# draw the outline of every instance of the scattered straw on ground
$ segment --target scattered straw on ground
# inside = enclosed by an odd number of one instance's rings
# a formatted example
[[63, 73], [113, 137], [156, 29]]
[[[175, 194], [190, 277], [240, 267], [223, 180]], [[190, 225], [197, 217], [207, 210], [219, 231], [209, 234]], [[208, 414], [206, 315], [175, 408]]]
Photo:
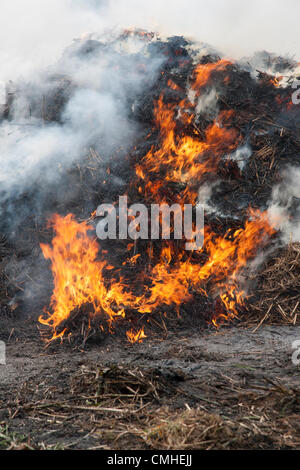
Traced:
[[[280, 382], [268, 380], [265, 385], [247, 386], [243, 380], [233, 388], [230, 378], [225, 382], [218, 382], [213, 393], [214, 399], [218, 401], [217, 409], [203, 383], [202, 400], [197, 404], [186, 397], [186, 402], [179, 405], [180, 387], [171, 386], [165, 390], [165, 380], [158, 372], [137, 368], [112, 367], [98, 368], [82, 367], [67, 380], [63, 376], [53, 384], [50, 378], [38, 384], [33, 379], [21, 385], [13, 399], [0, 400], [0, 412], [5, 420], [0, 423], [0, 448], [66, 449], [70, 448], [93, 449], [153, 449], [157, 450], [228, 449], [294, 449], [300, 447], [300, 432], [298, 415], [300, 402], [299, 390], [284, 385]], [[231, 392], [229, 397], [224, 392], [230, 388]], [[202, 386], [199, 382], [200, 391]]]

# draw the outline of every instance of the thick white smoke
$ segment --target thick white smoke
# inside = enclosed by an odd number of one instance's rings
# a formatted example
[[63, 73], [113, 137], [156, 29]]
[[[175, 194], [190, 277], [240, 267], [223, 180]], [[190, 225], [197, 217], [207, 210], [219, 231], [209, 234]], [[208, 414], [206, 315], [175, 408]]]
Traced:
[[[45, 189], [45, 185], [58, 180], [73, 162], [79, 161], [91, 147], [95, 148], [105, 164], [114, 152], [121, 147], [126, 151], [127, 146], [131, 144], [138, 125], [128, 118], [128, 98], [141, 93], [145, 85], [149, 86], [155, 78], [159, 66], [163, 59], [157, 56], [147, 60], [146, 69], [141, 72], [138, 66], [141, 60], [144, 44], [142, 40], [131, 38], [129, 42], [112, 42], [105, 45], [98, 41], [90, 39], [87, 44], [84, 40], [77, 40], [66, 51], [60, 59], [45, 70], [37, 70], [25, 79], [19, 77], [9, 88], [14, 97], [10, 107], [10, 119], [2, 121], [0, 125], [0, 202], [5, 201], [4, 207], [11, 198], [15, 198], [31, 187], [37, 182], [41, 191]], [[54, 103], [61, 83], [61, 93], [68, 95], [64, 103]], [[50, 114], [56, 114], [55, 119], [49, 119], [48, 103], [50, 107]], [[126, 52], [119, 54], [121, 47], [126, 48]], [[55, 105], [62, 109], [55, 110]]]
[[184, 1], [178, 0], [154, 0], [150, 1], [144, 0], [116, 0], [109, 3], [108, 14], [109, 20], [122, 24], [125, 20], [133, 26], [138, 24], [142, 27], [156, 28], [160, 31], [173, 35], [183, 34], [194, 39], [211, 44], [228, 55], [236, 57], [250, 54], [263, 49], [284, 55], [289, 54], [300, 56], [300, 45], [297, 38], [298, 18], [300, 11], [300, 3], [296, 0], [288, 0], [284, 2], [277, 0], [253, 0], [249, 2], [237, 0], [188, 0]]
[[270, 218], [281, 231], [283, 242], [288, 243], [292, 241], [300, 242], [300, 212], [299, 208], [300, 196], [300, 167], [289, 167], [283, 174], [283, 179], [281, 183], [273, 188], [272, 197], [268, 211]]
[[[300, 3], [296, 0], [277, 1], [271, 0], [244, 2], [237, 0], [185, 0], [86, 0], [2, 0], [0, 7], [0, 62], [0, 104], [5, 102], [5, 84], [12, 79], [22, 89], [14, 104], [12, 121], [0, 125], [0, 175], [1, 195], [21, 191], [42, 175], [42, 181], [50, 181], [56, 178], [61, 164], [68, 166], [82, 155], [83, 148], [98, 140], [104, 153], [110, 154], [118, 145], [129, 144], [135, 131], [125, 112], [125, 101], [129, 91], [142, 89], [144, 77], [135, 73], [136, 68], [129, 57], [120, 62], [120, 56], [102, 53], [93, 60], [65, 56], [60, 60], [62, 52], [75, 38], [88, 37], [94, 31], [100, 36], [132, 27], [154, 30], [166, 35], [184, 35], [195, 40], [210, 44], [228, 56], [235, 57], [248, 56], [258, 50], [269, 50], [279, 54], [300, 57], [300, 44], [297, 37]], [[45, 126], [39, 117], [32, 112], [29, 103], [35, 101], [40, 107], [44, 94], [53, 86], [44, 79], [52, 73], [67, 76], [76, 86], [62, 116], [62, 125], [55, 123]], [[215, 99], [213, 91], [199, 106], [212, 108]], [[147, 71], [150, 78], [154, 77], [160, 58], [156, 59]]]
[[238, 0], [185, 0], [51, 0], [2, 0], [0, 7], [0, 59], [1, 63], [0, 80], [14, 79], [18, 75], [25, 76], [42, 67], [46, 67], [58, 58], [63, 48], [75, 38], [91, 32], [102, 32], [110, 28], [138, 27], [158, 31], [164, 34], [178, 35], [183, 34], [196, 40], [206, 42], [230, 56], [241, 57], [263, 49], [280, 54], [300, 57], [300, 44], [298, 38], [298, 26], [300, 7], [298, 0], [288, 0], [284, 2], [277, 0], [254, 0], [250, 2], [242, 2]]

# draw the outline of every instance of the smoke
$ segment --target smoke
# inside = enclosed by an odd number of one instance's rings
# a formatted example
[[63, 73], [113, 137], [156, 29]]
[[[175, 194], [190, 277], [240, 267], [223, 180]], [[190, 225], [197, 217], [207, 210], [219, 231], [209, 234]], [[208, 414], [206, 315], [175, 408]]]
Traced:
[[[43, 180], [51, 182], [56, 176], [61, 161], [66, 166], [79, 159], [83, 148], [97, 142], [101, 145], [101, 151], [108, 155], [121, 143], [125, 148], [136, 132], [126, 113], [126, 97], [133, 91], [141, 90], [145, 76], [134, 73], [135, 54], [122, 56], [115, 51], [94, 50], [91, 58], [73, 54], [71, 50], [61, 58], [62, 50], [76, 38], [86, 38], [109, 37], [125, 28], [136, 27], [157, 31], [166, 35], [185, 35], [197, 41], [211, 44], [226, 55], [236, 57], [251, 54], [258, 49], [270, 49], [282, 54], [300, 55], [300, 47], [297, 38], [297, 21], [300, 11], [300, 3], [294, 0], [284, 2], [260, 1], [246, 2], [213, 0], [209, 2], [196, 0], [179, 1], [137, 0], [2, 0], [0, 10], [0, 38], [2, 46], [0, 53], [1, 66], [0, 75], [0, 104], [5, 102], [5, 91], [9, 79], [17, 84], [18, 97], [14, 101], [11, 122], [2, 124], [0, 129], [1, 161], [0, 180], [1, 190], [6, 193], [22, 191], [43, 173]], [[70, 89], [66, 109], [62, 110], [61, 123], [44, 126], [37, 108], [43, 107], [43, 97], [53, 94], [58, 81], [49, 80], [49, 74], [69, 77], [76, 90]], [[215, 91], [211, 90], [207, 96], [203, 96], [198, 104], [198, 111], [203, 112], [215, 107]], [[148, 68], [149, 80], [154, 77], [159, 63], [154, 61]], [[73, 46], [75, 50], [79, 45], [78, 40]], [[98, 36], [91, 36], [94, 31]]]
[[[99, 15], [102, 10], [83, 7], [83, 2], [68, 0], [2, 0], [0, 10], [0, 40], [2, 45], [0, 55], [2, 65], [0, 75], [2, 83], [10, 79], [14, 80], [18, 77], [28, 78], [41, 69], [47, 67], [58, 59], [63, 50], [74, 38], [79, 37], [86, 32], [92, 32], [101, 29], [101, 23]], [[84, 2], [91, 6], [92, 2]]]
[[120, 24], [126, 21], [133, 26], [139, 25], [146, 28], [153, 28], [168, 34], [183, 34], [194, 39], [211, 44], [228, 55], [236, 57], [250, 54], [258, 50], [266, 49], [283, 55], [290, 54], [300, 56], [300, 46], [297, 38], [298, 22], [297, 18], [300, 11], [300, 6], [298, 0], [289, 0], [283, 2], [267, 0], [263, 2], [256, 0], [249, 2], [242, 2], [238, 0], [212, 0], [208, 2], [204, 0], [188, 0], [184, 2], [168, 0], [163, 1], [157, 0], [148, 1], [132, 0], [127, 1], [118, 0], [110, 2], [108, 12], [108, 17]]
[[242, 146], [237, 148], [237, 150], [227, 157], [227, 159], [236, 162], [241, 172], [243, 171], [246, 166], [248, 161], [252, 154], [252, 150], [248, 144]]
[[110, 0], [2, 0], [0, 10], [0, 40], [2, 45], [0, 54], [1, 64], [0, 79], [2, 83], [17, 76], [28, 76], [35, 70], [45, 67], [57, 60], [63, 48], [75, 38], [87, 33], [96, 32], [102, 33], [108, 29], [130, 27], [138, 27], [157, 31], [169, 35], [185, 35], [199, 41], [211, 44], [227, 55], [237, 57], [251, 54], [258, 50], [266, 50], [284, 55], [300, 56], [300, 46], [297, 35], [300, 6], [298, 0], [288, 0], [281, 2], [271, 0], [246, 2], [235, 0], [212, 0], [208, 2], [204, 0], [163, 0]]
[[[42, 202], [47, 191], [51, 184], [61, 187], [63, 176], [74, 162], [79, 162], [92, 147], [97, 153], [105, 168], [116, 150], [122, 148], [119, 158], [123, 156], [138, 130], [136, 121], [130, 119], [129, 112], [135, 97], [152, 84], [163, 59], [157, 54], [144, 60], [145, 44], [141, 39], [131, 38], [127, 41], [110, 36], [110, 43], [95, 39], [77, 40], [67, 49], [59, 60], [46, 70], [39, 70], [24, 79], [20, 78], [9, 84], [7, 101], [11, 101], [9, 109], [9, 119], [4, 119], [0, 125], [0, 188], [1, 216], [3, 210], [12, 213], [14, 224], [18, 224], [13, 202], [28, 190], [36, 187], [36, 194], [31, 196], [31, 210], [43, 212]], [[61, 193], [57, 198], [73, 197], [72, 188]], [[119, 172], [123, 162], [119, 161]]]
[[273, 222], [281, 232], [282, 239], [284, 243], [288, 243], [291, 241], [300, 242], [300, 184], [299, 186], [300, 171], [300, 167], [291, 167], [286, 169], [282, 176], [282, 182], [273, 188], [272, 197], [269, 205], [268, 212], [271, 222]]

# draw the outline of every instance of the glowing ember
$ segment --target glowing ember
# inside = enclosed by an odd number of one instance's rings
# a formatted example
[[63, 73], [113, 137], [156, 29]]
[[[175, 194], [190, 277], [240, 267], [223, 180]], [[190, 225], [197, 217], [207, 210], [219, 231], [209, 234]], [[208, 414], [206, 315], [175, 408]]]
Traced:
[[232, 65], [231, 61], [224, 59], [222, 59], [214, 63], [203, 64], [199, 64], [196, 68], [194, 72], [195, 77], [195, 81], [193, 87], [196, 91], [208, 84], [213, 72], [218, 72], [226, 70], [228, 66]]

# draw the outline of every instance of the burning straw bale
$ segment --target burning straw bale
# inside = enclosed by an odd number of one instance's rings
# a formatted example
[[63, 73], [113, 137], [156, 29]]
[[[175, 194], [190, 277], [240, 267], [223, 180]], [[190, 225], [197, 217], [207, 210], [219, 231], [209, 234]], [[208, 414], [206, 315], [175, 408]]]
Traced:
[[265, 265], [261, 273], [257, 278], [258, 289], [257, 294], [259, 299], [257, 303], [252, 304], [254, 310], [262, 313], [263, 317], [260, 324], [267, 320], [274, 322], [282, 322], [292, 324], [299, 323], [300, 315], [300, 242], [291, 243], [286, 247], [279, 249]]

